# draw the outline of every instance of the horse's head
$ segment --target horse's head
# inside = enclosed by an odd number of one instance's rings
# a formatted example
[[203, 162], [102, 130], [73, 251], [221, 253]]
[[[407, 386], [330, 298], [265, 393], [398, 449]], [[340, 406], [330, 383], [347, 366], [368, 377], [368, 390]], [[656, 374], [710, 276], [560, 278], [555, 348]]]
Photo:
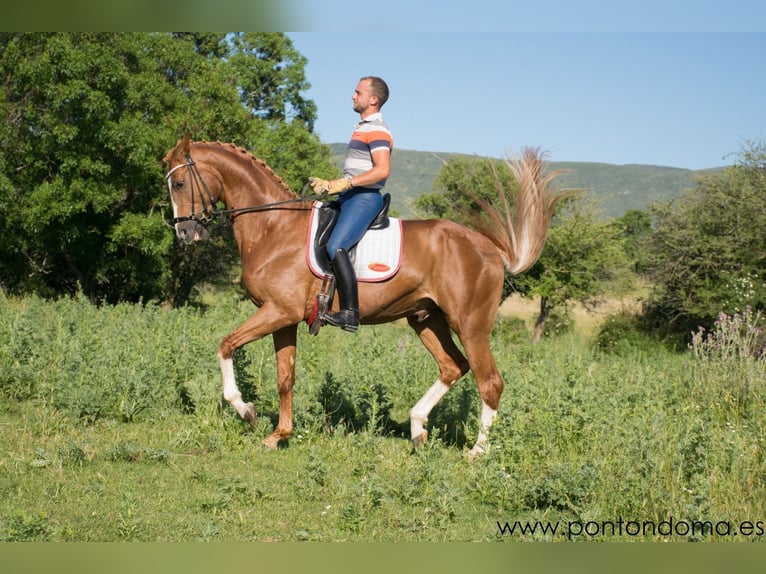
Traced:
[[215, 205], [220, 195], [221, 187], [220, 180], [212, 169], [202, 162], [198, 163], [191, 156], [191, 143], [188, 132], [164, 158], [168, 170], [166, 176], [173, 209], [173, 222], [177, 237], [187, 243], [204, 239], [207, 234], [206, 225], [215, 214]]

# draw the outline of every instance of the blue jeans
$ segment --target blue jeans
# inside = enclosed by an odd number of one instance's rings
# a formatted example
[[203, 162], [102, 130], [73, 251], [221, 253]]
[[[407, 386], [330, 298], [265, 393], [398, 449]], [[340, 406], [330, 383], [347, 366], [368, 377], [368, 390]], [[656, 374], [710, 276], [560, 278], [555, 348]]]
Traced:
[[383, 207], [383, 199], [381, 193], [377, 190], [359, 188], [350, 190], [339, 195], [337, 200], [341, 207], [340, 215], [326, 247], [329, 258], [334, 259], [337, 249], [348, 251], [360, 241], [369, 226]]

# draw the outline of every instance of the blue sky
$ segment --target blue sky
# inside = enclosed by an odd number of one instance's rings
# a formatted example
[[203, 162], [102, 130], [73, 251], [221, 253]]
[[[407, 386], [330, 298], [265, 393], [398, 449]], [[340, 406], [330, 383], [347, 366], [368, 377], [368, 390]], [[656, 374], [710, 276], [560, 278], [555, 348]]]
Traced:
[[[418, 32], [431, 31], [455, 32], [466, 31], [499, 32], [680, 32], [764, 32], [766, 8], [761, 0], [547, 0], [543, 1], [513, 0], [389, 0], [383, 2], [361, 2], [355, 0], [273, 0], [273, 4], [279, 4], [293, 25], [294, 30], [345, 32], [354, 30]], [[270, 0], [246, 0], [250, 3], [268, 3]]]
[[288, 33], [296, 48], [308, 59], [306, 74], [312, 88], [305, 94], [318, 104], [317, 132], [325, 143], [346, 142], [358, 117], [352, 110], [351, 95], [359, 77], [369, 74], [382, 76], [390, 86], [392, 96], [382, 111], [394, 134], [395, 147], [419, 151], [454, 152], [500, 157], [532, 145], [548, 151], [551, 161], [585, 161], [618, 164], [634, 163], [700, 169], [730, 164], [748, 140], [766, 140], [766, 33], [674, 32], [392, 32], [383, 30], [375, 33], [331, 32], [327, 31]]
[[324, 143], [346, 142], [357, 117], [351, 107], [351, 94], [358, 78], [371, 73], [387, 79], [393, 95], [382, 111], [393, 132], [396, 148], [425, 151], [466, 153], [499, 158], [531, 145], [545, 149], [552, 161], [587, 161], [620, 164], [636, 163], [700, 169], [730, 164], [749, 141], [766, 140], [766, 3], [761, 0], [548, 0], [539, 3], [526, 0], [388, 0], [383, 3], [362, 3], [343, 0], [285, 0], [296, 23], [289, 34], [298, 50], [308, 59], [307, 76], [313, 87], [306, 93], [318, 106], [317, 130]]
[[[396, 148], [501, 157], [532, 145], [548, 151], [551, 160], [649, 164], [698, 169], [730, 164], [748, 141], [766, 141], [766, 2], [759, 0], [392, 0], [381, 2], [336, 0], [190, 0], [182, 12], [148, 0], [115, 0], [98, 13], [107, 22], [96, 21], [95, 30], [129, 29], [154, 30], [287, 31], [299, 51], [308, 59], [307, 78], [312, 85], [305, 95], [318, 104], [317, 132], [325, 143], [346, 142], [357, 116], [352, 110], [351, 95], [359, 76], [374, 74], [387, 79], [393, 95], [382, 111], [392, 130]], [[4, 25], [53, 27], [40, 21], [41, 14], [58, 24], [67, 13], [77, 26], [87, 26], [92, 9], [73, 15], [69, 3], [40, 0], [48, 9], [28, 9], [27, 20], [0, 17]], [[94, 0], [72, 0], [76, 6], [105, 4]], [[151, 19], [138, 27], [128, 15]]]

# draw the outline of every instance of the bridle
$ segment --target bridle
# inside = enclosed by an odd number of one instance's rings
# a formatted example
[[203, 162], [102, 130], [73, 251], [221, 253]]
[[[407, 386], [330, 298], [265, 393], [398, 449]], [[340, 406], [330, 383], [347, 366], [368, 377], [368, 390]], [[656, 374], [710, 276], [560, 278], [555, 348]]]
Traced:
[[[264, 211], [280, 207], [280, 206], [313, 200], [327, 199], [327, 194], [306, 194], [310, 184], [306, 183], [299, 197], [281, 201], [247, 207], [221, 210], [215, 207], [217, 200], [213, 197], [192, 158], [190, 153], [186, 153], [186, 162], [178, 165], [169, 170], [165, 176], [172, 195], [172, 183], [169, 178], [177, 169], [187, 168], [189, 184], [191, 189], [191, 214], [186, 216], [174, 217], [172, 221], [174, 226], [178, 223], [192, 220], [204, 226], [216, 217], [235, 215], [239, 213]], [[201, 213], [196, 213], [195, 198], [198, 194], [202, 208]]]
[[[191, 214], [187, 216], [177, 217], [173, 217], [173, 225], [182, 222], [193, 220], [202, 225], [206, 225], [210, 220], [217, 216], [218, 212], [214, 209], [216, 201], [212, 196], [206, 184], [199, 173], [195, 163], [192, 159], [190, 154], [187, 154], [185, 163], [180, 164], [169, 170], [165, 177], [168, 182], [169, 188], [172, 196], [172, 183], [170, 180], [171, 175], [178, 169], [186, 167], [188, 171], [188, 177], [191, 190]], [[195, 204], [195, 195], [199, 195], [202, 206], [202, 212], [197, 214]]]

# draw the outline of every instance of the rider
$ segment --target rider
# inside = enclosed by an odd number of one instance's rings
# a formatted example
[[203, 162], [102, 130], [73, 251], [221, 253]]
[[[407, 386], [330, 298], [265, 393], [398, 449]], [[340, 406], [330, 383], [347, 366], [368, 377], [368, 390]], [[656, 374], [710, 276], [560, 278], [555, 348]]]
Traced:
[[357, 123], [346, 150], [343, 178], [328, 181], [310, 177], [311, 187], [318, 193], [339, 194], [337, 200], [340, 207], [340, 214], [327, 245], [327, 251], [336, 277], [341, 310], [324, 318], [326, 322], [350, 332], [355, 332], [359, 325], [358, 291], [355, 273], [348, 254], [349, 250], [358, 243], [383, 206], [382, 190], [390, 173], [390, 158], [394, 143], [388, 127], [384, 122], [380, 110], [388, 99], [389, 91], [385, 81], [376, 76], [365, 76], [359, 80], [352, 97], [354, 111], [360, 114], [361, 121]]

